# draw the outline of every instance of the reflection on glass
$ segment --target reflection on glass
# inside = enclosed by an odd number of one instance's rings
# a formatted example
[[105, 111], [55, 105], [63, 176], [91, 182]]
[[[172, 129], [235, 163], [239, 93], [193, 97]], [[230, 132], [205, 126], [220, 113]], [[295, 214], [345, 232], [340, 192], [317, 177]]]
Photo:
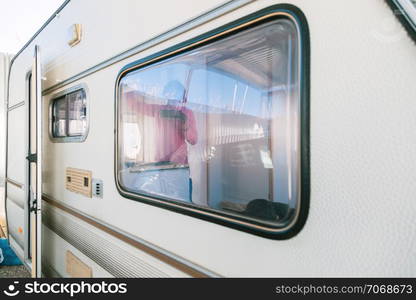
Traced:
[[61, 98], [54, 100], [54, 106], [53, 113], [54, 121], [53, 126], [54, 124], [53, 131], [55, 136], [57, 137], [61, 137], [66, 136], [66, 102], [65, 97], [61, 97]]
[[82, 136], [86, 131], [87, 126], [86, 111], [86, 99], [85, 94], [83, 90], [80, 90], [70, 94], [67, 96], [68, 100], [68, 136]]
[[290, 221], [298, 204], [299, 191], [299, 109], [298, 38], [296, 26], [288, 19], [280, 19], [241, 32], [150, 66], [132, 71], [122, 77], [119, 90], [118, 131], [118, 176], [121, 187], [130, 192], [163, 199], [167, 201], [183, 202], [282, 227]]

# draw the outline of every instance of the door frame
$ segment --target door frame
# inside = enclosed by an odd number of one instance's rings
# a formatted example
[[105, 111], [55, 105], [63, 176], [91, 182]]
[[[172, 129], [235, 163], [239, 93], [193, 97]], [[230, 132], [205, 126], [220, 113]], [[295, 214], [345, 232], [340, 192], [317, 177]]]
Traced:
[[27, 207], [25, 214], [25, 223], [27, 237], [24, 251], [26, 257], [31, 264], [32, 277], [39, 278], [42, 276], [41, 260], [42, 216], [41, 210], [42, 198], [42, 158], [43, 112], [41, 82], [42, 80], [39, 45], [35, 45], [32, 69], [27, 76], [28, 95], [27, 120], [26, 148], [27, 152], [25, 174], [26, 172], [26, 187], [25, 191]]

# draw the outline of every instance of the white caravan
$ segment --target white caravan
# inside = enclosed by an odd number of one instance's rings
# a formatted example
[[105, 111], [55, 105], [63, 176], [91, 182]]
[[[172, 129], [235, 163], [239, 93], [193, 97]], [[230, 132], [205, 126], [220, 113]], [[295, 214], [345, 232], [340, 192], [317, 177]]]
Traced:
[[416, 276], [415, 238], [416, 230], [416, 89], [415, 0], [287, 0], [133, 1], [67, 0], [14, 58], [10, 67], [7, 104], [6, 207], [10, 245], [35, 277], [187, 277]]

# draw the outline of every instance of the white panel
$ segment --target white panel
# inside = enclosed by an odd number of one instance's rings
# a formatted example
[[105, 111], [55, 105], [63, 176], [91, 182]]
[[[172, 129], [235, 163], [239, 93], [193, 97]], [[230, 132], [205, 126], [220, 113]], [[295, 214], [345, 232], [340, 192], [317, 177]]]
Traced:
[[[25, 205], [25, 200], [24, 202], [25, 197], [25, 193], [24, 190], [12, 184], [8, 183], [7, 184], [7, 196], [8, 200], [10, 200], [16, 203], [21, 207], [24, 207]], [[0, 208], [1, 210], [2, 208], [2, 207]]]
[[17, 60], [13, 61], [9, 77], [9, 83], [8, 106], [9, 108], [23, 101], [26, 101], [28, 89], [26, 79], [28, 75], [31, 70], [33, 56], [34, 52], [33, 47], [29, 47], [19, 55]]
[[26, 146], [25, 137], [26, 139], [26, 128], [27, 124], [26, 119], [27, 119], [26, 112], [26, 106], [24, 105], [10, 111], [9, 110], [8, 121], [8, 152], [7, 173], [7, 177], [22, 184], [25, 183], [25, 171], [27, 151]]
[[[9, 199], [7, 199], [7, 207], [8, 229], [8, 233], [13, 236], [16, 241], [19, 245], [19, 246], [23, 248], [24, 242], [24, 238], [25, 234], [24, 229], [24, 210], [18, 206], [12, 201]], [[21, 232], [18, 231], [21, 230]]]

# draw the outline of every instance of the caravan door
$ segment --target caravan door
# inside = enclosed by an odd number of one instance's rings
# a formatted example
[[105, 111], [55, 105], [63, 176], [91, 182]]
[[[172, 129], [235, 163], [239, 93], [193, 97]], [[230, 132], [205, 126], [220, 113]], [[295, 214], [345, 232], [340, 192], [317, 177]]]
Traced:
[[[42, 190], [41, 186], [42, 180], [42, 154], [41, 150], [42, 132], [41, 115], [42, 111], [41, 94], [41, 74], [39, 49], [36, 45], [31, 70], [24, 78], [10, 76], [8, 87], [7, 127], [6, 188], [6, 212], [9, 242], [11, 247], [24, 264], [31, 269], [33, 277], [41, 277], [41, 200]], [[23, 86], [23, 82], [26, 88], [26, 100], [10, 105], [16, 102], [15, 91]]]

